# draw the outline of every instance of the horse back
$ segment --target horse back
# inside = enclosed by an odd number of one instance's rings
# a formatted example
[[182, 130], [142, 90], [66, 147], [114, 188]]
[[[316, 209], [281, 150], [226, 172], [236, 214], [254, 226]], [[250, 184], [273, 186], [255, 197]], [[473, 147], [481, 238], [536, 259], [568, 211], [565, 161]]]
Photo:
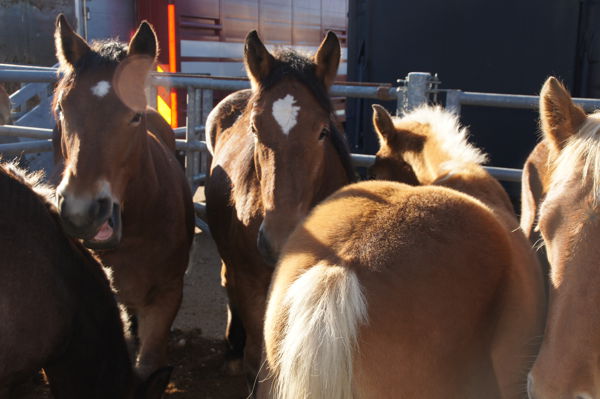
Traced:
[[245, 89], [233, 93], [229, 95], [213, 108], [209, 114], [206, 123], [206, 138], [209, 151], [214, 154], [220, 133], [231, 127], [236, 121], [245, 109], [252, 94], [252, 89]]
[[[371, 398], [416, 397], [445, 397], [456, 398], [497, 397], [499, 390], [491, 354], [494, 343], [494, 318], [502, 313], [502, 301], [498, 293], [502, 291], [504, 279], [511, 271], [511, 244], [506, 230], [489, 209], [478, 201], [452, 190], [439, 187], [412, 187], [396, 183], [368, 182], [345, 187], [318, 206], [302, 225], [298, 227], [288, 241], [273, 280], [265, 328], [267, 350], [280, 347], [283, 328], [277, 324], [286, 322], [285, 310], [289, 305], [290, 291], [306, 272], [317, 266], [341, 267], [357, 277], [367, 308], [367, 323], [358, 323], [357, 348], [354, 353], [353, 368], [356, 372], [353, 385], [359, 397]], [[307, 345], [306, 352], [318, 350]], [[295, 292], [297, 298], [307, 297]]]

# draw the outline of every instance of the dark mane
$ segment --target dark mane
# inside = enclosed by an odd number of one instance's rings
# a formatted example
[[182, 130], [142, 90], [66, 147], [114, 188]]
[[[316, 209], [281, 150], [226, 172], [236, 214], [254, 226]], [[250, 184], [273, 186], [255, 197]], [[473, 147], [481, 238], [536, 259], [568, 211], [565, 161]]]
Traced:
[[313, 94], [322, 108], [329, 113], [333, 112], [333, 108], [328, 94], [327, 89], [321, 81], [316, 77], [316, 64], [308, 58], [299, 54], [291, 49], [281, 49], [274, 52], [275, 62], [268, 77], [259, 82], [259, 94], [264, 91], [270, 89], [285, 78], [290, 78], [302, 82]]
[[333, 113], [333, 107], [327, 89], [321, 80], [316, 77], [316, 64], [310, 59], [290, 49], [281, 49], [274, 52], [275, 63], [271, 70], [271, 73], [263, 80], [259, 82], [258, 92], [254, 95], [259, 95], [263, 92], [273, 87], [284, 79], [289, 78], [299, 81], [304, 84], [315, 97], [320, 106], [331, 115], [330, 130], [330, 139], [332, 144], [339, 156], [350, 182], [354, 182], [357, 179], [352, 165], [350, 151], [344, 134], [340, 132], [336, 125], [335, 117]]

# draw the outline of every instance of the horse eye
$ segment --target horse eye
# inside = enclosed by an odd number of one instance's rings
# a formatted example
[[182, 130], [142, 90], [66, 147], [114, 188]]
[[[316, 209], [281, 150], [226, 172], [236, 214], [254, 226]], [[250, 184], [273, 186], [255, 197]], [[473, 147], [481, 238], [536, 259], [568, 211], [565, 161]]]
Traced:
[[138, 126], [142, 119], [142, 114], [140, 113], [136, 113], [133, 117], [130, 122], [133, 125], [135, 125]]
[[330, 134], [330, 132], [328, 128], [324, 128], [321, 132], [319, 136], [319, 140], [321, 140], [323, 139]]

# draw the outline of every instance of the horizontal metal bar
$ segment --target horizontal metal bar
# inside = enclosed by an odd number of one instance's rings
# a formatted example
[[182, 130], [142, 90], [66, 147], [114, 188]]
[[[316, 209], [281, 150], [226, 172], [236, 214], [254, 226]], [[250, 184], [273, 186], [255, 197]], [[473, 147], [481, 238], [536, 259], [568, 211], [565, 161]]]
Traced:
[[[174, 129], [173, 129], [176, 138], [185, 138], [186, 131], [187, 127], [185, 126], [181, 127], [178, 127]], [[205, 128], [204, 125], [200, 125], [196, 127], [195, 132], [198, 133], [202, 132]]]
[[49, 83], [57, 80], [57, 73], [53, 71], [39, 70], [0, 70], [0, 82], [45, 82]]
[[[484, 106], [505, 108], [528, 109], [537, 109], [539, 106], [539, 96], [527, 95], [517, 95], [490, 93], [468, 92], [458, 91], [458, 99], [461, 105]], [[600, 100], [583, 98], [572, 98], [575, 103], [582, 106], [587, 111], [591, 111], [600, 108]]]
[[34, 141], [15, 143], [4, 144], [0, 144], [0, 153], [6, 155], [17, 155], [23, 153], [33, 153], [51, 151], [52, 149], [52, 140], [37, 140], [39, 141]]
[[52, 129], [37, 128], [31, 127], [26, 127], [11, 125], [0, 125], [0, 136], [17, 137], [21, 137], [39, 139], [52, 139]]
[[203, 141], [195, 141], [187, 142], [184, 140], [176, 140], [176, 149], [179, 150], [198, 152], [203, 151], [207, 151], [207, 146], [205, 142]]
[[351, 156], [352, 162], [354, 166], [359, 167], [370, 167], [375, 161], [375, 157], [374, 155], [362, 154], [356, 154], [352, 153]]
[[[492, 176], [499, 180], [505, 181], [516, 182], [521, 182], [522, 169], [518, 169], [498, 167], [484, 167]], [[375, 156], [366, 154], [355, 154], [351, 154], [352, 162], [355, 167], [370, 167], [375, 161]]]
[[193, 180], [194, 183], [200, 185], [204, 183], [206, 179], [206, 174], [202, 173], [201, 174], [195, 175], [192, 180]]
[[0, 63], [0, 69], [22, 70], [34, 70], [51, 71], [56, 72], [57, 68], [52, 67], [38, 66], [28, 65], [14, 64]]
[[497, 167], [486, 166], [485, 169], [495, 178], [502, 181], [515, 182], [521, 182], [522, 174], [522, 170], [520, 169]]

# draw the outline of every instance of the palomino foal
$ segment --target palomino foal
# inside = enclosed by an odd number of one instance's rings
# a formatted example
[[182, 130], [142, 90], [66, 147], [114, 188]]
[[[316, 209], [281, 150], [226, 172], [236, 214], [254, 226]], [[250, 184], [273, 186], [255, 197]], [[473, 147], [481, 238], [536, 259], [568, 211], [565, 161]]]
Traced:
[[393, 176], [385, 167], [396, 163], [402, 166], [401, 178], [421, 187], [386, 181], [370, 181], [344, 187], [316, 208], [293, 232], [284, 248], [273, 278], [265, 321], [265, 378], [259, 388], [259, 397], [286, 398], [462, 398], [518, 398], [522, 395], [530, 356], [537, 352], [533, 340], [541, 331], [543, 302], [542, 281], [538, 265], [526, 239], [520, 231], [510, 201], [501, 186], [479, 165], [485, 158], [479, 150], [466, 142], [466, 129], [460, 127], [453, 115], [439, 108], [423, 107], [394, 122], [383, 108], [376, 106], [374, 120], [382, 146], [374, 173]]
[[105, 42], [89, 45], [73, 31], [61, 14], [57, 19], [55, 37], [57, 53], [64, 74], [57, 87], [54, 100], [58, 127], [55, 154], [64, 167], [61, 181], [57, 188], [57, 201], [63, 226], [71, 236], [82, 239], [107, 268], [111, 269], [119, 301], [137, 316], [140, 348], [137, 363], [139, 373], [144, 376], [166, 363], [166, 351], [170, 328], [181, 303], [184, 271], [187, 267], [194, 226], [193, 204], [189, 186], [174, 153], [174, 137], [169, 128], [152, 133], [147, 130], [147, 121], [157, 115], [147, 112], [144, 90], [145, 80], [153, 65], [157, 52], [156, 36], [150, 24], [143, 22], [129, 43]]
[[522, 225], [524, 230], [539, 231], [543, 239], [550, 266], [548, 316], [542, 345], [529, 377], [528, 390], [531, 399], [600, 399], [600, 296], [599, 249], [594, 237], [600, 236], [600, 113], [586, 115], [582, 109], [574, 104], [567, 90], [552, 76], [545, 82], [540, 95], [540, 116], [543, 138], [527, 160], [524, 168]]
[[206, 185], [206, 198], [208, 222], [223, 262], [222, 278], [228, 294], [230, 316], [226, 334], [235, 358], [244, 357], [244, 368], [251, 379], [257, 372], [261, 354], [263, 320], [267, 293], [273, 268], [283, 243], [291, 231], [313, 206], [335, 190], [353, 179], [350, 157], [343, 135], [336, 129], [332, 106], [327, 92], [336, 75], [340, 56], [340, 44], [335, 34], [329, 33], [311, 60], [287, 49], [271, 55], [254, 30], [246, 38], [244, 57], [246, 69], [253, 89], [234, 93], [225, 99], [210, 113], [207, 123], [207, 143], [213, 155], [210, 173]]

